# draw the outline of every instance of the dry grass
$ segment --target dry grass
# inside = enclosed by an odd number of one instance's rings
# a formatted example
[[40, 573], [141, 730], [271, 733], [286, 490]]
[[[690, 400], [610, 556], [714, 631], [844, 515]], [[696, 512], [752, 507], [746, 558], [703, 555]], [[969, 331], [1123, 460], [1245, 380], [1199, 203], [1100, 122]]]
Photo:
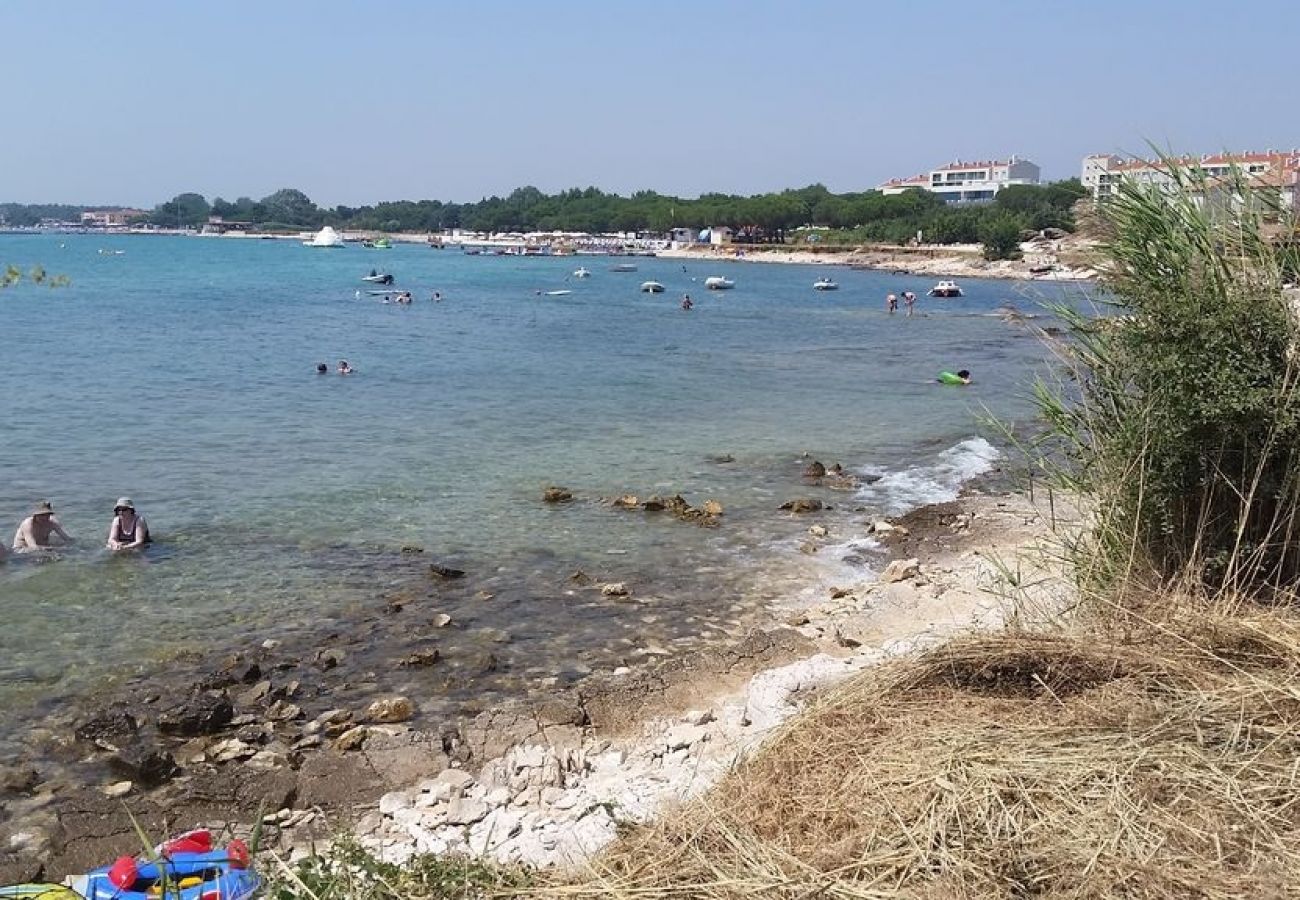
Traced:
[[1300, 618], [1288, 611], [1165, 602], [1111, 618], [1107, 629], [1076, 637], [1011, 634], [962, 639], [928, 655], [884, 666], [829, 694], [718, 787], [707, 799], [628, 833], [583, 876], [553, 891], [571, 896], [740, 898], [1013, 897], [1268, 898], [1295, 895], [1300, 876]]

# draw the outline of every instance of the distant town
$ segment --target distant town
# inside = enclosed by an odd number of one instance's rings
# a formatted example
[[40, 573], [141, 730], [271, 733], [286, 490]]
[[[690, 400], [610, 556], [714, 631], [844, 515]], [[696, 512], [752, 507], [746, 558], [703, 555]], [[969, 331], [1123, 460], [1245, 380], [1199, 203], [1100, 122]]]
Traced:
[[[547, 196], [533, 188], [521, 188], [505, 198], [490, 197], [476, 204], [446, 204], [435, 201], [384, 203], [372, 207], [319, 209], [301, 192], [287, 188], [257, 202], [245, 197], [231, 203], [217, 198], [211, 205], [199, 194], [183, 194], [153, 209], [0, 204], [0, 230], [11, 232], [52, 230], [221, 235], [300, 235], [327, 223], [352, 232], [417, 232], [453, 242], [486, 239], [498, 234], [550, 233], [575, 239], [656, 241], [667, 245], [748, 243], [785, 240], [787, 231], [827, 229], [863, 229], [865, 238], [904, 241], [926, 230], [941, 244], [953, 229], [933, 226], [943, 222], [943, 210], [997, 205], [1004, 191], [1021, 192], [1011, 210], [1065, 208], [1067, 197], [1044, 195], [1040, 166], [1016, 154], [1007, 158], [975, 161], [956, 160], [909, 177], [891, 179], [864, 193], [835, 195], [820, 185], [753, 197], [708, 196], [687, 200], [642, 191], [628, 199], [589, 188]], [[1079, 177], [1050, 185], [1104, 202], [1125, 181], [1171, 188], [1182, 175], [1194, 175], [1198, 191], [1227, 195], [1244, 190], [1287, 209], [1295, 209], [1300, 185], [1300, 150], [1267, 150], [1150, 160], [1102, 154], [1083, 157]], [[1021, 215], [1021, 225], [1031, 228], [1070, 226], [1066, 218]], [[974, 239], [975, 225], [957, 229], [952, 240]], [[931, 198], [918, 209], [905, 203], [907, 194]]]

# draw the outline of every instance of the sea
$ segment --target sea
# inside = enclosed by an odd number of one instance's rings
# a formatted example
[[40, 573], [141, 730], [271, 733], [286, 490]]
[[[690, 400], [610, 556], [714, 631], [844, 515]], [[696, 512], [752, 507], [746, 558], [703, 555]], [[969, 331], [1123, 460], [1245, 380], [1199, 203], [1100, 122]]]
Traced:
[[[990, 419], [1021, 429], [1032, 420], [1029, 380], [1049, 362], [1040, 338], [1004, 315], [1009, 305], [1036, 316], [1040, 300], [1075, 296], [1071, 287], [963, 279], [963, 299], [928, 299], [933, 278], [823, 266], [637, 257], [637, 272], [612, 272], [609, 258], [476, 256], [409, 243], [388, 249], [309, 249], [297, 241], [138, 235], [0, 235], [0, 262], [69, 277], [66, 288], [23, 283], [0, 292], [0, 326], [6, 385], [0, 397], [0, 521], [6, 541], [36, 501], [49, 500], [76, 543], [46, 558], [12, 557], [0, 569], [0, 731], [184, 655], [218, 654], [298, 635], [336, 634], [386, 598], [429, 582], [429, 564], [463, 570], [465, 589], [441, 605], [462, 640], [495, 646], [512, 678], [501, 690], [560, 683], [734, 637], [782, 609], [824, 597], [826, 585], [871, 575], [885, 557], [864, 534], [863, 522], [954, 497], [968, 480], [1015, 462]], [[621, 494], [719, 501], [725, 510], [714, 529], [609, 504]], [[156, 539], [146, 553], [114, 556], [103, 549], [116, 499], [131, 496]], [[777, 508], [800, 495], [825, 499], [831, 536], [809, 553], [808, 519]], [[861, 483], [831, 492], [800, 477], [812, 460], [840, 465]], [[390, 272], [415, 302], [395, 305], [360, 279], [373, 269]], [[885, 295], [918, 293], [915, 317], [885, 312]], [[939, 371], [970, 369], [969, 387], [940, 386]], [[568, 504], [542, 503], [548, 485], [572, 491]], [[718, 274], [735, 281], [732, 291], [707, 291], [703, 281]], [[622, 581], [629, 595], [607, 597], [598, 586]], [[828, 273], [840, 289], [818, 293], [811, 284]], [[638, 291], [651, 278], [666, 286], [662, 295]], [[356, 374], [334, 373], [343, 358]]]

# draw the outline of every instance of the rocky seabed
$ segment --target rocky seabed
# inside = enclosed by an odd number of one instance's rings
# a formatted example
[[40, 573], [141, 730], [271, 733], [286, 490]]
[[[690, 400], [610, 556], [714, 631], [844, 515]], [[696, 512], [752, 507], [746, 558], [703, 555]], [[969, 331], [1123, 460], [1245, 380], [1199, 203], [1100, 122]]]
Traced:
[[810, 692], [884, 660], [936, 646], [958, 627], [995, 627], [1002, 620], [996, 603], [985, 599], [969, 612], [968, 622], [935, 624], [912, 636], [873, 647], [860, 646], [850, 657], [824, 653], [754, 675], [743, 690], [706, 709], [689, 711], [678, 719], [658, 719], [645, 723], [640, 734], [626, 741], [588, 740], [572, 747], [521, 744], [485, 764], [476, 775], [453, 767], [410, 788], [383, 794], [378, 809], [357, 821], [355, 831], [362, 844], [387, 861], [401, 863], [418, 854], [468, 854], [502, 862], [546, 866], [572, 866], [582, 863], [615, 838], [619, 824], [645, 822], [673, 803], [697, 796], [714, 784], [800, 708]]

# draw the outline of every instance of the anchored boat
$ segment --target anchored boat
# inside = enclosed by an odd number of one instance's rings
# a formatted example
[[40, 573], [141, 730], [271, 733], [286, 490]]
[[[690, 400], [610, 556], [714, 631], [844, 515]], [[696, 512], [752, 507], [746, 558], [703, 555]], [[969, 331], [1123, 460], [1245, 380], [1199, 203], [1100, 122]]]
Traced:
[[704, 286], [710, 290], [722, 290], [734, 288], [735, 282], [722, 276], [710, 276], [705, 279]]
[[962, 290], [955, 282], [948, 280], [944, 280], [939, 282], [927, 292], [929, 296], [941, 298], [950, 298], [963, 296]]

